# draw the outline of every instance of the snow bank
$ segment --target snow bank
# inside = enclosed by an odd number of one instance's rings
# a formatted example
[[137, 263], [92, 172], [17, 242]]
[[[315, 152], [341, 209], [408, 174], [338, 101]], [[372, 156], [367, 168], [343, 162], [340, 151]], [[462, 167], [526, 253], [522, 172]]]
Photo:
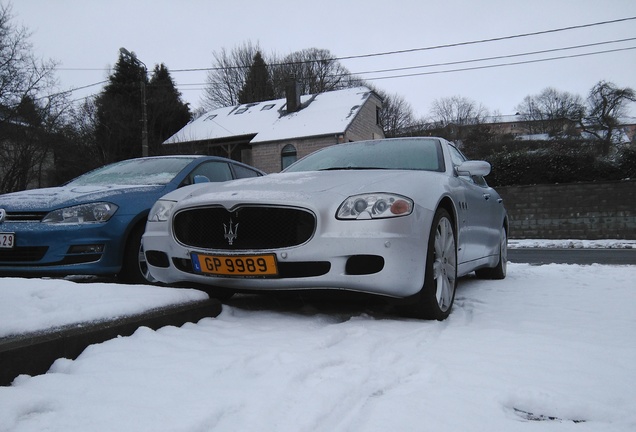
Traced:
[[[509, 277], [501, 281], [461, 280], [453, 313], [444, 323], [401, 319], [380, 309], [333, 302], [300, 303], [263, 297], [241, 296], [225, 307], [221, 315], [179, 328], [165, 327], [156, 331], [141, 327], [135, 334], [88, 347], [77, 360], [58, 359], [46, 375], [18, 377], [11, 387], [0, 387], [0, 431], [252, 431], [458, 431], [636, 431], [636, 313], [636, 266], [529, 265], [509, 264]], [[50, 292], [48, 306], [35, 307], [30, 317], [55, 309], [72, 316], [96, 301], [94, 291], [120, 290], [119, 286], [104, 284], [56, 301]], [[11, 279], [12, 290], [32, 286], [26, 291], [43, 296], [58, 282]], [[40, 301], [37, 295], [12, 300], [14, 308], [18, 301]], [[122, 302], [110, 312], [121, 313], [127, 302]], [[132, 302], [144, 303], [141, 295], [131, 294]]]

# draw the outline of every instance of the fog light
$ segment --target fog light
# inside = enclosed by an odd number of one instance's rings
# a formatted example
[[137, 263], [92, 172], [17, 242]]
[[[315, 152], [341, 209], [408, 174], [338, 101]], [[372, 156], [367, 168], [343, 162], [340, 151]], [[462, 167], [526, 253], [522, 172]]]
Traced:
[[90, 244], [88, 245], [74, 245], [70, 247], [67, 253], [72, 254], [84, 254], [99, 253], [103, 253], [104, 249], [104, 244]]
[[147, 263], [155, 267], [166, 268], [170, 267], [168, 255], [161, 251], [155, 251], [149, 250], [151, 251], [145, 251], [145, 255]]

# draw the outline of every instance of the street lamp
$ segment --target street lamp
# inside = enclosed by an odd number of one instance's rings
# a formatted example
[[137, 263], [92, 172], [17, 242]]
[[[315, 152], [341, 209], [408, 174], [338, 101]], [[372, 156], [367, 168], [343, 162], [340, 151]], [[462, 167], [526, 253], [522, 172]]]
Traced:
[[148, 130], [146, 94], [146, 86], [145, 79], [147, 75], [147, 66], [142, 61], [138, 59], [134, 52], [131, 52], [126, 49], [122, 47], [119, 50], [121, 54], [129, 58], [134, 62], [143, 67], [144, 71], [144, 75], [141, 79], [142, 107], [142, 156], [147, 158], [148, 154]]

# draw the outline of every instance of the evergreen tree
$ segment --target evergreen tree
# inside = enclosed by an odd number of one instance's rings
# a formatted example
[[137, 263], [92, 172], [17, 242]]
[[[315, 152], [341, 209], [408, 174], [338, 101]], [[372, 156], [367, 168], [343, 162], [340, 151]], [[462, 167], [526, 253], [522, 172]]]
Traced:
[[141, 156], [142, 152], [142, 86], [147, 84], [146, 68], [132, 57], [120, 53], [118, 61], [114, 68], [114, 72], [109, 78], [109, 82], [96, 100], [97, 115], [96, 142], [105, 158], [104, 162], [113, 162]]
[[243, 104], [246, 103], [257, 102], [275, 99], [272, 82], [266, 64], [261, 55], [259, 50], [255, 55], [244, 85], [239, 93], [239, 103]]
[[162, 143], [188, 123], [191, 118], [189, 105], [181, 100], [181, 93], [177, 90], [168, 70], [164, 64], [155, 66], [149, 85], [147, 93], [149, 148], [149, 155], [157, 155], [162, 153]]

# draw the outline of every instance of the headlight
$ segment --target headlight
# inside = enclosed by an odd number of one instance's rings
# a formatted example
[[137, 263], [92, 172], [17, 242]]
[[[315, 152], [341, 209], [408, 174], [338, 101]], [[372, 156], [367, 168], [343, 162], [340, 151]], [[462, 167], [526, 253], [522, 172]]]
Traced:
[[59, 209], [51, 212], [42, 219], [42, 223], [59, 224], [71, 224], [94, 223], [100, 223], [107, 222], [115, 213], [118, 209], [117, 205], [106, 202], [98, 202]]
[[408, 215], [412, 212], [413, 206], [413, 201], [406, 197], [400, 195], [383, 193], [377, 193], [373, 194], [364, 194], [352, 196], [346, 199], [340, 206], [337, 213], [337, 218], [350, 220], [359, 219], [370, 219], [395, 217]]
[[163, 222], [167, 221], [170, 215], [171, 210], [175, 206], [176, 202], [175, 201], [159, 200], [152, 207], [148, 216], [148, 222]]

